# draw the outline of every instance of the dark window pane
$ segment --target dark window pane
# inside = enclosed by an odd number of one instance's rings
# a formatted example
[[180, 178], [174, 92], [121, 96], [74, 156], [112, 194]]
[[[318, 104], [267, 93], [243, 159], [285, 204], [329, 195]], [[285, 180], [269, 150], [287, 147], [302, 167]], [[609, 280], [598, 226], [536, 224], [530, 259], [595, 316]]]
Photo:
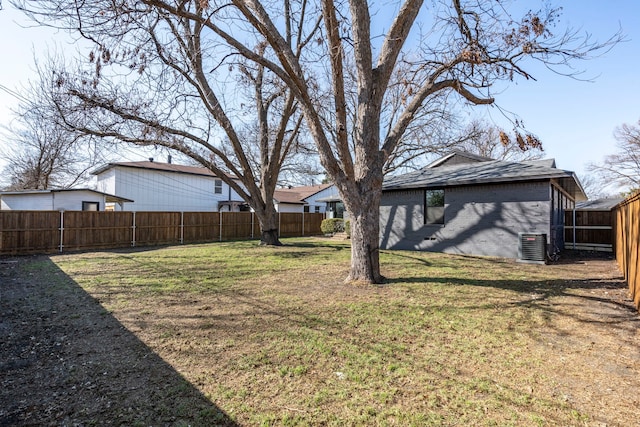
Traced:
[[425, 193], [425, 224], [444, 224], [444, 190], [427, 190]]

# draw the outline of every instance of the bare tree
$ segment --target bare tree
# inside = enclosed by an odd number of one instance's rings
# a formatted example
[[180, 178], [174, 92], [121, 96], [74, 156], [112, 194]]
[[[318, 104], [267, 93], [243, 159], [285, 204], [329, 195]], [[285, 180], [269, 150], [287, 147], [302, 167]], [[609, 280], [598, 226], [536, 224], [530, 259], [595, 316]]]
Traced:
[[[552, 34], [559, 15], [556, 9], [530, 11], [520, 18], [511, 15], [508, 0], [441, 0], [425, 4], [423, 0], [406, 0], [396, 5], [379, 5], [360, 0], [337, 2], [333, 0], [267, 2], [258, 0], [198, 1], [145, 0], [115, 3], [98, 0], [79, 3], [64, 0], [23, 2], [48, 19], [66, 20], [70, 29], [78, 29], [85, 37], [99, 39], [98, 34], [116, 37], [139, 58], [139, 47], [150, 45], [159, 46], [154, 53], [179, 75], [189, 74], [178, 64], [186, 63], [195, 87], [208, 97], [211, 114], [226, 132], [230, 127], [227, 114], [232, 106], [211, 98], [212, 89], [202, 81], [224, 68], [231, 70], [236, 57], [240, 56], [264, 67], [285, 84], [296, 98], [318, 150], [321, 163], [339, 190], [351, 218], [351, 267], [348, 281], [381, 282], [379, 258], [379, 207], [385, 166], [416, 119], [444, 94], [471, 104], [494, 104], [491, 88], [498, 81], [534, 77], [526, 70], [527, 58], [540, 61], [550, 68], [561, 67], [573, 59], [583, 59], [596, 49], [610, 46], [620, 35], [599, 46], [571, 32]], [[167, 115], [144, 121], [146, 128], [177, 138], [185, 136], [166, 124], [174, 117]], [[400, 86], [406, 95], [397, 113], [385, 114], [392, 83]], [[140, 22], [155, 29], [162, 25], [169, 30], [160, 38], [148, 35], [135, 39], [131, 26]], [[183, 88], [168, 87], [167, 79], [152, 82], [165, 93], [183, 93]], [[77, 89], [77, 96], [85, 102], [92, 99], [90, 83]], [[167, 47], [166, 38], [181, 40], [181, 53]], [[385, 6], [384, 16], [376, 16], [376, 26], [372, 25], [372, 9]], [[135, 69], [147, 61], [126, 54]], [[100, 55], [109, 62], [119, 55], [103, 49]], [[102, 106], [108, 111], [118, 98], [109, 98]], [[134, 115], [138, 111], [127, 106], [123, 115]], [[229, 138], [231, 144], [238, 145], [237, 136], [233, 131]], [[206, 53], [200, 48], [205, 43], [215, 48]], [[407, 79], [395, 79], [400, 71]], [[240, 172], [233, 164], [226, 164], [230, 169]]]
[[[441, 93], [439, 97], [434, 97], [428, 108], [421, 109], [406, 130], [395, 148], [390, 154], [384, 165], [383, 175], [401, 173], [418, 169], [424, 166], [433, 155], [440, 155], [457, 147], [470, 137], [460, 126], [461, 120], [455, 109], [450, 107], [451, 101], [446, 93]], [[397, 118], [405, 109], [407, 100], [406, 89], [403, 84], [391, 84], [389, 90], [390, 94], [385, 100], [382, 117], [385, 117], [384, 124], [387, 128], [383, 132], [388, 133], [396, 122]], [[396, 80], [402, 81], [407, 79], [403, 76]]]
[[509, 136], [508, 132], [497, 126], [478, 120], [474, 120], [464, 129], [463, 134], [467, 138], [461, 138], [456, 148], [478, 155], [494, 159], [519, 162], [519, 161], [534, 160], [540, 159], [544, 157], [544, 152], [542, 144], [536, 137], [530, 134], [524, 136], [515, 131], [513, 136]]
[[588, 170], [595, 173], [601, 183], [616, 184], [631, 190], [640, 189], [640, 119], [636, 125], [624, 124], [617, 128], [614, 133], [617, 143], [617, 153], [605, 156], [601, 163], [593, 164], [588, 165]]
[[[228, 52], [213, 38], [207, 24], [211, 11], [206, 2], [183, 2], [178, 5], [181, 13], [142, 2], [113, 3], [104, 1], [85, 2], [81, 7], [76, 2], [52, 1], [20, 5], [26, 9], [33, 7], [31, 18], [54, 17], [57, 26], [77, 29], [82, 37], [95, 44], [86, 62], [73, 71], [68, 68], [57, 70], [54, 79], [57, 108], [66, 125], [78, 132], [100, 139], [106, 144], [125, 143], [148, 147], [162, 147], [182, 153], [213, 172], [233, 188], [254, 210], [261, 229], [261, 244], [280, 245], [277, 214], [272, 199], [280, 174], [293, 154], [307, 155], [308, 149], [300, 138], [304, 123], [297, 101], [291, 90], [265, 65]], [[264, 56], [267, 44], [261, 42], [252, 44], [252, 55]], [[304, 43], [299, 42], [297, 49], [304, 49]]]
[[2, 156], [8, 163], [3, 170], [3, 179], [9, 183], [4, 190], [38, 190], [54, 188], [68, 188], [87, 180], [87, 166], [91, 165], [83, 155], [82, 150], [76, 151], [80, 145], [76, 137], [54, 128], [46, 124], [33, 127], [31, 123], [27, 123], [25, 128], [12, 131], [10, 146], [3, 149]]
[[[550, 32], [558, 18], [557, 10], [529, 12], [521, 19], [514, 19], [506, 10], [506, 2], [477, 1], [464, 3], [460, 1], [442, 2], [425, 11], [433, 21], [432, 32], [407, 45], [410, 33], [423, 7], [423, 1], [407, 0], [401, 4], [387, 31], [382, 35], [372, 34], [370, 7], [368, 3], [360, 0], [337, 4], [330, 0], [321, 1], [324, 35], [322, 45], [330, 74], [332, 126], [330, 132], [323, 128], [322, 113], [326, 104], [320, 105], [316, 98], [298, 58], [289, 51], [264, 5], [254, 0], [234, 2], [249, 22], [269, 41], [282, 67], [274, 66], [291, 87], [295, 87], [307, 120], [317, 143], [322, 163], [340, 192], [351, 218], [352, 261], [349, 281], [381, 282], [379, 259], [379, 207], [384, 168], [416, 117], [431, 105], [432, 101], [443, 93], [455, 93], [470, 104], [492, 104], [491, 87], [497, 81], [518, 77], [533, 78], [523, 67], [525, 58], [536, 58], [551, 67], [564, 65], [571, 59], [584, 58], [588, 52], [607, 45], [593, 45], [584, 40], [577, 41], [574, 33], [564, 33], [557, 37]], [[383, 116], [383, 109], [393, 73], [402, 66], [411, 77], [403, 82], [406, 98], [402, 112], [392, 116]], [[345, 87], [356, 87], [357, 101], [352, 115], [348, 114]], [[345, 71], [345, 58], [354, 58], [355, 68], [354, 76]], [[517, 134], [518, 141], [535, 143], [534, 137]], [[384, 124], [382, 120], [391, 118], [392, 124]]]
[[460, 116], [447, 111], [431, 111], [427, 113], [431, 120], [427, 122], [418, 121], [408, 128], [404, 136], [385, 164], [384, 175], [419, 169], [435, 156], [441, 156], [455, 150], [460, 150], [488, 158], [515, 162], [540, 159], [544, 157], [544, 151], [541, 141], [532, 134], [521, 134], [516, 128], [510, 133], [497, 126], [480, 120], [474, 120], [465, 126], [460, 125]]
[[592, 200], [599, 199], [603, 199], [615, 197], [615, 192], [608, 189], [608, 183], [602, 181], [597, 174], [590, 173], [586, 173], [582, 174], [578, 174], [578, 178], [581, 185], [584, 191], [588, 198]]
[[[14, 113], [15, 119], [7, 131], [5, 137], [7, 143], [0, 151], [0, 155], [7, 163], [2, 175], [7, 185], [6, 190], [38, 190], [54, 188], [69, 188], [90, 181], [89, 170], [102, 160], [101, 152], [92, 141], [62, 124], [57, 113], [46, 78], [41, 78], [38, 82], [31, 82], [29, 89], [20, 97], [21, 101]], [[40, 76], [44, 77], [44, 71], [40, 69]]]

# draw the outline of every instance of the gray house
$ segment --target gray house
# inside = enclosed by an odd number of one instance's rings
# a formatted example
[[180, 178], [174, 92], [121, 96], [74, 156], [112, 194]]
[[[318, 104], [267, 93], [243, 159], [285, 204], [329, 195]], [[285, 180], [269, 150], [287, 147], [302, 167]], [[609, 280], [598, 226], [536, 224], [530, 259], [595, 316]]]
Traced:
[[555, 161], [551, 159], [518, 163], [495, 160], [458, 151], [447, 155], [418, 171], [386, 179], [383, 185], [380, 214], [381, 236], [380, 244], [383, 249], [420, 250], [462, 254], [484, 255], [517, 258], [521, 233], [546, 235], [546, 250], [552, 251], [563, 248], [564, 210], [573, 208], [576, 202], [587, 199], [575, 173], [555, 168]]

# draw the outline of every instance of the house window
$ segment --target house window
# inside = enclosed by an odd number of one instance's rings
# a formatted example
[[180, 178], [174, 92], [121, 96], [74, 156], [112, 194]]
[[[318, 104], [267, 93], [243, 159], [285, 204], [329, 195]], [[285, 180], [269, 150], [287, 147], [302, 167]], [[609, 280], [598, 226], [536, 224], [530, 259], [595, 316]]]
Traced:
[[344, 206], [343, 202], [339, 201], [333, 201], [327, 203], [327, 208], [330, 213], [328, 218], [343, 218], [344, 214]]
[[321, 207], [319, 206], [315, 206], [315, 213], [320, 213]]
[[214, 182], [214, 193], [217, 194], [222, 194], [222, 189], [223, 191], [222, 185], [223, 187], [223, 181], [219, 179], [215, 179]]
[[303, 207], [303, 211], [304, 213], [308, 213], [310, 212], [310, 208], [309, 205], [304, 205]]
[[425, 209], [424, 224], [444, 224], [444, 189], [439, 189], [437, 190], [425, 190]]
[[82, 210], [85, 211], [99, 211], [99, 202], [93, 202], [83, 201], [82, 204]]

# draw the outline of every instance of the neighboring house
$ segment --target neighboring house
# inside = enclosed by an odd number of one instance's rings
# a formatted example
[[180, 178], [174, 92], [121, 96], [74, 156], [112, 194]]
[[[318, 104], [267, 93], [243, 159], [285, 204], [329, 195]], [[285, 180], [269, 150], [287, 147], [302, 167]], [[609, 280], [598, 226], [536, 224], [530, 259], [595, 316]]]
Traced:
[[403, 175], [385, 179], [380, 207], [381, 248], [433, 251], [462, 254], [485, 255], [518, 258], [519, 233], [547, 234], [547, 251], [552, 252], [563, 247], [564, 210], [573, 208], [576, 202], [586, 200], [586, 196], [574, 172], [557, 169], [552, 159], [517, 163], [489, 159], [462, 152], [453, 152], [420, 170]]
[[54, 189], [50, 190], [32, 190], [0, 192], [0, 210], [45, 210], [104, 211], [107, 206], [113, 204], [118, 205], [121, 211], [125, 203], [133, 203], [133, 200], [90, 189]]
[[233, 211], [248, 210], [247, 205], [231, 187], [206, 168], [157, 162], [151, 161], [111, 163], [105, 165], [91, 173], [97, 176], [97, 189], [109, 193], [117, 194], [136, 201], [125, 205], [123, 209], [129, 211]]
[[336, 198], [338, 193], [336, 187], [331, 184], [321, 184], [319, 185], [283, 188], [274, 190], [274, 203], [278, 212], [300, 212], [325, 213], [331, 209], [331, 204], [324, 200], [328, 198]]

